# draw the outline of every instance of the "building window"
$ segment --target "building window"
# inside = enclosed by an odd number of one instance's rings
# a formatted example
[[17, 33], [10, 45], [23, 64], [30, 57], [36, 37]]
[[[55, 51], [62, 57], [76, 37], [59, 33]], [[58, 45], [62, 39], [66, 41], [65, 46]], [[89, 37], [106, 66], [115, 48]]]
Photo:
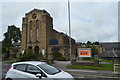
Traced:
[[30, 21], [30, 29], [32, 29], [32, 21]]
[[32, 41], [32, 29], [30, 29], [30, 41]]
[[30, 43], [32, 40], [32, 21], [30, 21]]
[[39, 50], [40, 50], [38, 46], [35, 46], [34, 51], [35, 54], [39, 54]]
[[58, 45], [59, 43], [60, 42], [56, 39], [50, 39], [49, 44], [50, 45]]
[[39, 30], [38, 32], [39, 24], [39, 20], [37, 20], [36, 23], [36, 41], [38, 41], [38, 36]]
[[37, 27], [36, 34], [36, 41], [38, 41], [38, 29]]

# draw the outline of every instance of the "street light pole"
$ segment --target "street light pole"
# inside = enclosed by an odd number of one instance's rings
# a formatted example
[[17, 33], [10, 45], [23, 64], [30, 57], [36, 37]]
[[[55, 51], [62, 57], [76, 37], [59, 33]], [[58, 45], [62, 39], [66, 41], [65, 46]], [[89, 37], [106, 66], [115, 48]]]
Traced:
[[68, 1], [68, 13], [69, 25], [69, 46], [70, 58], [70, 69], [72, 66], [72, 61], [71, 48], [71, 30], [70, 17], [70, 7], [69, 0]]

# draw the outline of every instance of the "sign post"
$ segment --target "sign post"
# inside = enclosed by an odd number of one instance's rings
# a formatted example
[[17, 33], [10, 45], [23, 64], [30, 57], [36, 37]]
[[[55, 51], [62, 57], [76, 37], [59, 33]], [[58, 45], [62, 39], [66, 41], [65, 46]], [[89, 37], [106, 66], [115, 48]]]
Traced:
[[71, 48], [72, 44], [71, 46], [71, 30], [70, 17], [70, 5], [69, 0], [68, 1], [68, 13], [69, 25], [69, 41], [70, 47], [69, 45], [70, 49], [69, 51], [70, 53], [70, 68], [72, 68], [72, 59]]
[[91, 58], [92, 57], [91, 48], [78, 48], [78, 57], [81, 58], [86, 57], [90, 57]]

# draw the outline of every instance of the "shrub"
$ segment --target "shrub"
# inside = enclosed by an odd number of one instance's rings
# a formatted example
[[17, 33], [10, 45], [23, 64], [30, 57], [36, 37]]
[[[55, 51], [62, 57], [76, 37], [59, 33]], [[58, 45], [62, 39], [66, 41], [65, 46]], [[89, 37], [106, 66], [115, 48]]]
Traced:
[[57, 52], [54, 52], [53, 55], [53, 59], [56, 60], [65, 61], [65, 57], [63, 57], [61, 53]]
[[42, 58], [42, 53], [38, 54], [40, 53], [35, 54], [37, 53], [33, 53], [33, 51], [29, 50], [28, 50], [24, 52], [25, 53], [21, 55], [20, 60], [20, 61], [33, 60], [41, 60]]
[[65, 57], [62, 56], [58, 58], [58, 60], [63, 61], [67, 60], [65, 58]]

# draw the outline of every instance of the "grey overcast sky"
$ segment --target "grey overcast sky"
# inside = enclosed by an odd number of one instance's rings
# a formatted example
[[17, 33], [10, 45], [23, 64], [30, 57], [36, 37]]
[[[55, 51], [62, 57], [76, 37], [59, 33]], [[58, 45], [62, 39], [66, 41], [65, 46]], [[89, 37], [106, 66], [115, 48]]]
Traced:
[[[95, 1], [89, 2], [85, 0], [85, 2], [77, 1], [76, 2], [70, 1], [71, 15], [71, 20], [72, 36], [76, 41], [77, 42], [85, 42], [89, 41], [94, 42], [94, 41], [105, 42], [117, 42], [118, 40], [118, 2], [108, 2], [111, 0], [107, 0], [106, 2], [101, 1], [99, 2]], [[6, 0], [1, 2], [0, 4], [0, 8], [2, 12], [1, 14], [0, 12], [0, 18], [2, 22], [0, 24], [1, 25], [0, 28], [0, 41], [4, 39], [3, 35], [7, 30], [8, 25], [15, 25], [21, 29], [22, 23], [22, 17], [24, 17], [26, 13], [34, 9], [34, 8], [41, 9], [41, 10], [44, 9], [53, 17], [53, 26], [57, 31], [62, 32], [69, 35], [68, 32], [68, 22], [67, 1], [57, 2], [53, 2], [55, 1], [48, 2], [40, 1], [34, 2], [27, 0], [27, 2], [16, 2], [13, 0], [13, 2]]]

